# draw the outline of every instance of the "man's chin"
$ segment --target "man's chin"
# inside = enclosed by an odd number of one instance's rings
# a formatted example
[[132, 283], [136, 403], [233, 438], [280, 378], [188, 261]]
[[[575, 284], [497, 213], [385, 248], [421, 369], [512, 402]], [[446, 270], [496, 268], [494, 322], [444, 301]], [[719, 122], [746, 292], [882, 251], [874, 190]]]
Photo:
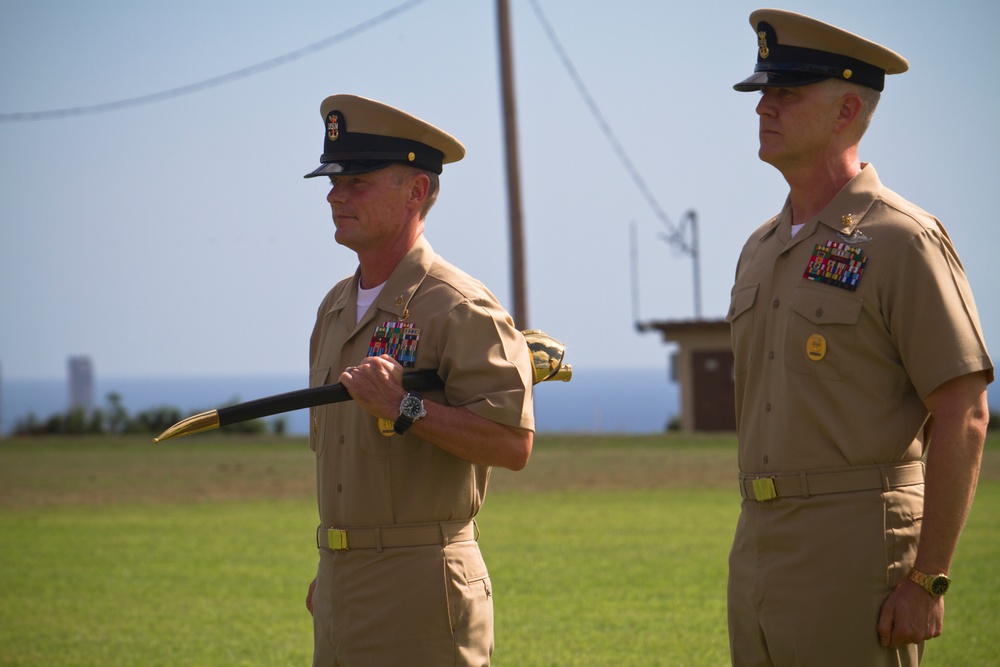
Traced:
[[343, 232], [339, 230], [337, 230], [334, 235], [334, 239], [336, 243], [340, 245], [348, 248], [353, 250], [351, 239], [350, 235]]
[[775, 151], [769, 150], [762, 146], [758, 151], [758, 158], [763, 162], [771, 165], [777, 167], [778, 155]]

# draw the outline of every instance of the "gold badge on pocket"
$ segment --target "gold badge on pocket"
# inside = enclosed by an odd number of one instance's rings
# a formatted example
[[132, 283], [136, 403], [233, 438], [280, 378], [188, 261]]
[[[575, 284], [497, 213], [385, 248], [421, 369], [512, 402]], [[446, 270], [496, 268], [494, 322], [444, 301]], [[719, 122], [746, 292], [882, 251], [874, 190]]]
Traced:
[[394, 421], [388, 419], [378, 418], [378, 426], [380, 434], [386, 437], [390, 437], [395, 435], [394, 426]]
[[821, 361], [825, 356], [827, 349], [827, 343], [825, 337], [818, 333], [810, 336], [807, 341], [806, 346], [806, 353], [810, 360], [815, 361]]

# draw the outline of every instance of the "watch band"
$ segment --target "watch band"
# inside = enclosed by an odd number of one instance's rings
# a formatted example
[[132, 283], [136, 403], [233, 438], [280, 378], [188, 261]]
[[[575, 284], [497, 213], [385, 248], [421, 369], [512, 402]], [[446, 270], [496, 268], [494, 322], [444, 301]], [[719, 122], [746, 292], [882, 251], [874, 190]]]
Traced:
[[914, 583], [922, 587], [926, 592], [934, 597], [940, 597], [946, 593], [950, 585], [951, 581], [949, 577], [943, 573], [939, 574], [927, 574], [919, 571], [911, 567], [907, 574], [907, 578]]
[[[400, 404], [399, 415], [393, 425], [393, 431], [397, 434], [401, 435], [412, 426], [412, 424], [427, 415], [423, 405], [423, 398], [418, 392], [410, 391], [403, 399]], [[417, 410], [408, 409], [408, 405], [417, 405]]]

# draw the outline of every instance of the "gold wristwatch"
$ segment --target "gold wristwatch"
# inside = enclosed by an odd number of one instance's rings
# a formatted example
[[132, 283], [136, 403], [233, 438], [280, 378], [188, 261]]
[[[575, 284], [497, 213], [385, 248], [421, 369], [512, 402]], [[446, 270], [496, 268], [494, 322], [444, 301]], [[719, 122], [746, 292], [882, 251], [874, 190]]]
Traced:
[[923, 573], [911, 567], [907, 576], [909, 580], [924, 588], [928, 593], [934, 597], [939, 597], [945, 594], [949, 588], [951, 581], [947, 575], [943, 574], [937, 574], [931, 575]]

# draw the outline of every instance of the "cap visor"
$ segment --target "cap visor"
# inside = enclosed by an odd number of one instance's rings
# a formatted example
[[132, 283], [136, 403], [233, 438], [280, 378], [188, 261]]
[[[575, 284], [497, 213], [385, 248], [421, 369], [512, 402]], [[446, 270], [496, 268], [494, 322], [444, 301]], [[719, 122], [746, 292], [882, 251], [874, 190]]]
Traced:
[[770, 87], [791, 87], [802, 86], [820, 82], [830, 77], [813, 74], [806, 74], [799, 72], [757, 72], [732, 87], [738, 92], [751, 92]]
[[313, 171], [305, 175], [304, 178], [309, 178], [323, 176], [344, 175], [366, 173], [380, 169], [389, 165], [392, 162], [382, 161], [376, 161], [354, 160], [353, 161], [333, 162], [325, 163]]

